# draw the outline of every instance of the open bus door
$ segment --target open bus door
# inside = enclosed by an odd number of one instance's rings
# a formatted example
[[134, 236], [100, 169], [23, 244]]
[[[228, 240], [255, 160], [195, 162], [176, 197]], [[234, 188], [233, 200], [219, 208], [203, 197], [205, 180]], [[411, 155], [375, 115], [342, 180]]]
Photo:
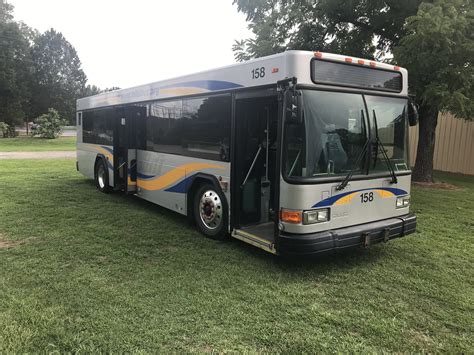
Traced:
[[146, 114], [146, 107], [140, 106], [132, 106], [121, 109], [119, 117], [116, 121], [114, 133], [114, 168], [114, 175], [115, 189], [124, 191], [127, 193], [135, 193], [137, 186], [137, 159], [138, 127], [141, 127]]
[[130, 123], [125, 115], [121, 113], [115, 120], [114, 134], [113, 138], [114, 178], [114, 190], [126, 190], [127, 186], [128, 156], [128, 145], [129, 145], [127, 132], [128, 133]]
[[275, 210], [275, 197], [278, 177], [276, 173], [277, 155], [278, 108], [279, 104], [276, 90], [272, 89], [252, 92], [240, 93], [235, 96], [235, 147], [233, 169], [233, 188], [232, 211], [238, 211], [232, 214], [234, 229], [232, 235], [237, 238], [271, 252], [275, 252], [275, 226], [278, 210]]

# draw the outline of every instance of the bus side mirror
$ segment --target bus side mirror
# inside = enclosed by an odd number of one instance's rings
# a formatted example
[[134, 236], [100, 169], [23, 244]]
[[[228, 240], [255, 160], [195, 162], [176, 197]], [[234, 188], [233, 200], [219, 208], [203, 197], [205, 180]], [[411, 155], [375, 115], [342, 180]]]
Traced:
[[300, 124], [303, 122], [302, 99], [300, 92], [291, 90], [287, 90], [285, 94], [286, 109], [285, 121], [288, 123]]
[[411, 100], [409, 100], [408, 109], [408, 121], [410, 126], [414, 126], [418, 124], [418, 122], [419, 116], [417, 107], [415, 103]]

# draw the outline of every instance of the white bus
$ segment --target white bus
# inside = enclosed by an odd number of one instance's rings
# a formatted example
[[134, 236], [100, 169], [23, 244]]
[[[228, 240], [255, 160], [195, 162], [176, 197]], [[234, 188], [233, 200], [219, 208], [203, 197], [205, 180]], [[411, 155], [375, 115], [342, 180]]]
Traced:
[[283, 53], [200, 73], [79, 99], [77, 103], [77, 170], [94, 181], [101, 192], [121, 191], [149, 201], [189, 217], [204, 235], [222, 240], [229, 235], [272, 253], [282, 255], [306, 255], [371, 244], [407, 235], [415, 231], [416, 217], [409, 213], [411, 172], [408, 157], [408, 124], [416, 124], [417, 112], [408, 95], [407, 71], [397, 66], [356, 58], [320, 52], [288, 51]]

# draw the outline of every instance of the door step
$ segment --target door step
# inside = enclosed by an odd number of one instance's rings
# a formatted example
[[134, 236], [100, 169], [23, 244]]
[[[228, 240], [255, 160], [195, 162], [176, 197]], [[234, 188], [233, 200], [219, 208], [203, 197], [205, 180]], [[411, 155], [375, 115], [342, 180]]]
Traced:
[[276, 250], [273, 241], [264, 239], [241, 229], [234, 229], [230, 235], [235, 238], [252, 245], [271, 253], [276, 255]]

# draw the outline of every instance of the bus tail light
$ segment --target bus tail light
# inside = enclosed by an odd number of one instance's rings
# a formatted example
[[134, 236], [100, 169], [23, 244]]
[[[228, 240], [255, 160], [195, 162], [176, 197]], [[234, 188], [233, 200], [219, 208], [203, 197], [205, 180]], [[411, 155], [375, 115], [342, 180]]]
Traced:
[[317, 223], [326, 222], [329, 220], [329, 209], [318, 209], [320, 210], [315, 210], [305, 211], [303, 214], [303, 224], [313, 224]]
[[302, 222], [302, 213], [301, 211], [291, 210], [282, 209], [280, 213], [280, 220], [287, 223], [298, 224]]

